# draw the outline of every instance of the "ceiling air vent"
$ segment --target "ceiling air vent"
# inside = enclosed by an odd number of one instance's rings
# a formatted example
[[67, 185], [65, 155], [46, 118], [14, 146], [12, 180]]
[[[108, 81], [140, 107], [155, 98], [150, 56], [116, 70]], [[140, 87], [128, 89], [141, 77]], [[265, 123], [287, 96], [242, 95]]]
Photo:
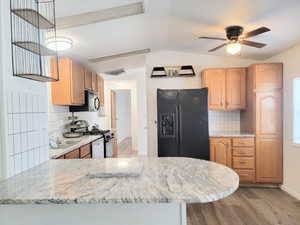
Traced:
[[117, 76], [123, 73], [125, 73], [125, 70], [123, 69], [116, 69], [118, 70], [114, 70], [106, 72], [105, 74], [110, 75]]

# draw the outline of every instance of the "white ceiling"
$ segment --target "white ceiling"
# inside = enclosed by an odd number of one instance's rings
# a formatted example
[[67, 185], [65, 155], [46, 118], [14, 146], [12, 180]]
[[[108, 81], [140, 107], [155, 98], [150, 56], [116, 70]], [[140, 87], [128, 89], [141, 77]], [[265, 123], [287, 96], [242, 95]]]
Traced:
[[[207, 1], [193, 0], [144, 0], [145, 14], [112, 20], [58, 31], [58, 34], [72, 38], [75, 46], [62, 54], [78, 59], [86, 64], [88, 58], [94, 58], [142, 49], [150, 48], [154, 51], [161, 50], [175, 50], [207, 54], [207, 50], [220, 44], [223, 42], [211, 40], [199, 40], [197, 36], [208, 36], [225, 37], [224, 28], [229, 25], [242, 25], [248, 31], [263, 26], [269, 27], [272, 31], [250, 39], [254, 41], [268, 43], [267, 47], [260, 49], [243, 46], [241, 57], [257, 59], [262, 59], [270, 57], [295, 45], [300, 42], [300, 27], [298, 23], [300, 19], [300, 0], [211, 0]], [[143, 0], [107, 0], [103, 1], [95, 0], [56, 0], [56, 17], [64, 17], [138, 2]], [[92, 65], [100, 72], [118, 68], [135, 67], [143, 63], [143, 56], [127, 58]], [[224, 48], [212, 53], [216, 55], [227, 55]]]

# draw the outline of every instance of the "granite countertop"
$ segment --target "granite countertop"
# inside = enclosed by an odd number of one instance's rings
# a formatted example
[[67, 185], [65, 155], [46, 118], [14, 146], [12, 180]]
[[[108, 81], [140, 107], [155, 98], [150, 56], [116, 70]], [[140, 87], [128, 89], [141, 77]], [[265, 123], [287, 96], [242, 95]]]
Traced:
[[68, 141], [76, 142], [75, 144], [64, 147], [58, 149], [54, 149], [50, 148], [49, 151], [49, 156], [52, 160], [53, 159], [57, 158], [63, 155], [76, 149], [80, 148], [80, 147], [92, 142], [103, 137], [102, 135], [86, 135], [88, 136], [83, 136], [79, 138], [65, 138], [64, 137], [63, 142]]
[[230, 131], [232, 132], [224, 131], [218, 131], [214, 132], [211, 132], [209, 136], [212, 137], [255, 137], [255, 134], [248, 133], [244, 133], [239, 131]]
[[[113, 203], [193, 203], [198, 202], [202, 203], [215, 201], [226, 197], [234, 192], [238, 188], [239, 182], [239, 177], [232, 169], [216, 163], [202, 160], [187, 158], [145, 158], [115, 159], [68, 160], [51, 160], [37, 167], [33, 168], [18, 175], [0, 182], [0, 204], [90, 204]], [[127, 176], [103, 177], [99, 178], [91, 176], [91, 174], [100, 173], [110, 173], [118, 170], [117, 174], [135, 172], [135, 176]]]

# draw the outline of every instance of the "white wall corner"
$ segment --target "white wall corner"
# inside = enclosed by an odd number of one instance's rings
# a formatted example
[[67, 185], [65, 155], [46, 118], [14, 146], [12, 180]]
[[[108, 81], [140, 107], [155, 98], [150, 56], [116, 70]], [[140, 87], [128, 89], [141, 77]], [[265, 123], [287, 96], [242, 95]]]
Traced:
[[288, 193], [290, 195], [299, 200], [300, 200], [300, 192], [289, 187], [285, 185], [282, 185], [280, 188], [284, 191]]

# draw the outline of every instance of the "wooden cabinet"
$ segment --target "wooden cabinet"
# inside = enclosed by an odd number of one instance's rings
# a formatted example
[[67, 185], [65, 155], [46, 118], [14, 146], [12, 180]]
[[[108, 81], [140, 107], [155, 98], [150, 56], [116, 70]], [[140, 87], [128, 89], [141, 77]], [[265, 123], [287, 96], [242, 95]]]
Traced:
[[91, 154], [91, 144], [86, 144], [88, 145], [85, 145], [81, 147], [80, 148], [80, 158], [86, 158], [84, 157]]
[[85, 68], [84, 77], [84, 86], [85, 90], [92, 90], [92, 73], [89, 69]]
[[104, 78], [103, 80], [102, 76], [98, 75], [97, 78], [97, 84], [98, 94], [100, 102], [100, 105], [103, 106], [104, 106]]
[[267, 90], [282, 89], [283, 85], [283, 75], [282, 77], [283, 71], [283, 67], [282, 63], [267, 63], [263, 64], [256, 64], [249, 67], [253, 70], [253, 74], [255, 77], [254, 88], [258, 90]]
[[98, 88], [97, 77], [98, 75], [94, 72], [92, 72], [92, 91], [98, 92]]
[[251, 183], [255, 182], [255, 153], [254, 138], [252, 137], [248, 138], [244, 138], [238, 137], [240, 138], [210, 138], [210, 160], [227, 166], [234, 169], [240, 177], [240, 183]]
[[275, 91], [271, 92], [256, 92], [256, 129], [257, 141], [256, 146], [258, 150], [257, 153], [257, 181], [262, 182], [269, 182], [273, 183], [282, 182], [282, 139], [282, 95], [281, 91]]
[[208, 88], [209, 92], [208, 102], [208, 106], [210, 110], [233, 110], [244, 109], [246, 106], [246, 68], [230, 68], [226, 69], [208, 69], [203, 71], [202, 76], [202, 86]]
[[231, 69], [227, 69], [226, 72], [226, 109], [229, 110], [243, 109], [246, 108], [246, 68], [235, 68]]
[[231, 140], [228, 138], [211, 138], [210, 141], [210, 160], [224, 165], [230, 167], [232, 167], [232, 159], [231, 144]]
[[[92, 143], [88, 143], [88, 144], [81, 146], [80, 148], [67, 153], [66, 154], [56, 158], [57, 159], [83, 159], [92, 158]], [[99, 140], [98, 138], [97, 140]]]
[[[70, 59], [66, 58], [60, 58], [59, 61], [59, 81], [51, 83], [52, 104], [57, 105], [84, 105], [84, 70], [82, 66], [78, 63]], [[56, 60], [51, 60], [51, 68], [56, 68], [55, 66]], [[57, 70], [51, 69], [52, 76], [56, 76]]]
[[225, 102], [226, 100], [225, 94], [226, 90], [226, 70], [224, 69], [208, 69], [203, 72], [202, 77], [202, 85], [203, 87], [207, 87], [209, 91], [208, 94], [208, 106], [210, 110], [226, 110]]
[[283, 149], [282, 125], [283, 121], [282, 106], [282, 63], [269, 63], [267, 64], [256, 64], [249, 67], [247, 77], [247, 99], [249, 99], [247, 109], [241, 112], [241, 130], [247, 132], [254, 132], [256, 135], [256, 182], [267, 183], [282, 183], [283, 179], [283, 173], [282, 169], [283, 159], [282, 153]]
[[79, 149], [72, 151], [66, 154], [65, 155], [65, 159], [78, 159], [80, 155], [79, 150]]

